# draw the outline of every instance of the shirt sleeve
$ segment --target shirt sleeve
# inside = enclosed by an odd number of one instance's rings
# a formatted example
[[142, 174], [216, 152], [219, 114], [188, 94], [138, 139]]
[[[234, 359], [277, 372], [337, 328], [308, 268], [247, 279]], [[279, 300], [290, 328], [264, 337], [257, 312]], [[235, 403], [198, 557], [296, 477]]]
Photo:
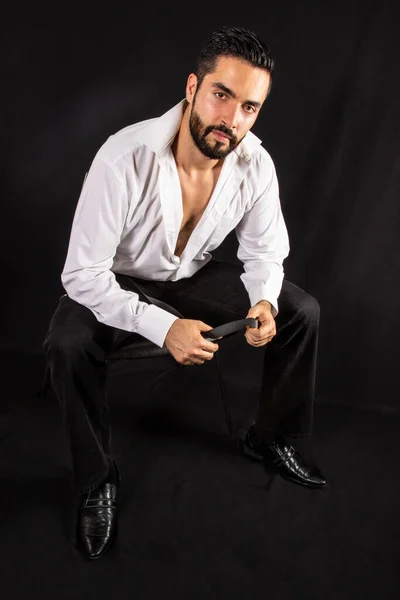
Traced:
[[237, 255], [244, 265], [244, 272], [240, 277], [250, 297], [251, 307], [261, 300], [268, 300], [272, 306], [272, 313], [274, 317], [278, 314], [278, 299], [282, 286], [284, 274], [283, 263], [289, 252], [289, 244], [287, 228], [282, 214], [279, 196], [279, 187], [275, 168], [271, 160], [269, 176], [264, 178], [263, 189], [237, 226], [236, 235], [239, 243]]
[[92, 311], [99, 322], [125, 331], [138, 333], [162, 348], [169, 329], [177, 317], [155, 305], [140, 301], [137, 293], [122, 289], [111, 270], [116, 250], [122, 236], [128, 209], [128, 196], [125, 183], [120, 175], [100, 158], [96, 157], [87, 173], [76, 208], [71, 230], [66, 259], [61, 276], [63, 286], [69, 297]]

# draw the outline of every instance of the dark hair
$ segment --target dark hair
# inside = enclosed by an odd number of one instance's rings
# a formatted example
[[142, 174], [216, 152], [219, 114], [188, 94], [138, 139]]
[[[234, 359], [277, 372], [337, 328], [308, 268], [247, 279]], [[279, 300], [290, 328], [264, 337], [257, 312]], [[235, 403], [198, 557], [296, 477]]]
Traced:
[[270, 74], [271, 78], [274, 67], [274, 60], [266, 44], [257, 37], [256, 33], [244, 28], [228, 27], [224, 27], [213, 33], [211, 37], [204, 45], [197, 58], [196, 73], [199, 87], [206, 74], [215, 71], [217, 60], [222, 56], [230, 56], [239, 58], [248, 62], [256, 67], [264, 69]]

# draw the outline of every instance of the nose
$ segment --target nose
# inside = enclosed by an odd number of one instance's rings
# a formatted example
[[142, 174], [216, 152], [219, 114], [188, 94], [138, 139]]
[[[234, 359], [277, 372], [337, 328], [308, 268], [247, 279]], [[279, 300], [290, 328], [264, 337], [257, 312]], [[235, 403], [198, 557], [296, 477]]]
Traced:
[[240, 107], [235, 104], [231, 104], [231, 105], [226, 107], [223, 115], [222, 122], [227, 128], [234, 130], [236, 129], [239, 121], [239, 114]]

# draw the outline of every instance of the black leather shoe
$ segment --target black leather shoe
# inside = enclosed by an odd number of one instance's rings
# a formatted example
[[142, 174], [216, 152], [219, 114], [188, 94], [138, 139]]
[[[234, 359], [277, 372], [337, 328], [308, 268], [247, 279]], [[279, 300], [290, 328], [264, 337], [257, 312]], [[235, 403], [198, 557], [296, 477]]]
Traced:
[[117, 528], [117, 510], [116, 501], [117, 489], [120, 478], [115, 464], [116, 476], [112, 483], [108, 480], [99, 485], [96, 489], [90, 492], [83, 497], [79, 510], [77, 524], [77, 547], [83, 555], [90, 559], [96, 559], [101, 557], [111, 546], [116, 534]]
[[309, 465], [296, 450], [283, 439], [276, 440], [269, 444], [257, 441], [252, 434], [252, 427], [246, 435], [243, 445], [243, 453], [254, 460], [262, 461], [266, 460], [285, 478], [296, 483], [310, 487], [321, 488], [328, 484], [325, 478], [317, 468]]

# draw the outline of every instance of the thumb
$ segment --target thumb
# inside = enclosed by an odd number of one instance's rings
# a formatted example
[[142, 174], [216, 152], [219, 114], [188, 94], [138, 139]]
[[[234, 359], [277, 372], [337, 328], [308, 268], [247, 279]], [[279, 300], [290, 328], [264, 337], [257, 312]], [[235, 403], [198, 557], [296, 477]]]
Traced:
[[[201, 321], [198, 321], [199, 330], [204, 332], [209, 331], [214, 328]], [[223, 336], [219, 336], [221, 337], [215, 338], [218, 339], [222, 339]]]
[[259, 308], [254, 307], [250, 308], [246, 316], [246, 318], [257, 318], [259, 315], [261, 311], [260, 308]]
[[212, 329], [214, 328], [208, 325], [202, 321], [198, 321], [197, 323], [200, 331], [208, 331]]

